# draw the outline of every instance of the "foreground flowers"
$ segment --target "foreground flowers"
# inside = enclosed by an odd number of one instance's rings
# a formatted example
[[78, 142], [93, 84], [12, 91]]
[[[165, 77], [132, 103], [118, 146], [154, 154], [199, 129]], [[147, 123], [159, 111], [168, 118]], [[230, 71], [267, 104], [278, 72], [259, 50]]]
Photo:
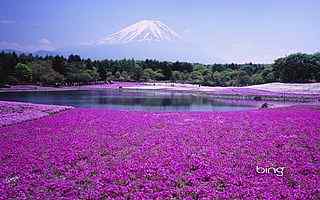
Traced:
[[[62, 199], [209, 199], [213, 197], [225, 199], [319, 199], [320, 167], [320, 151], [319, 147], [320, 135], [320, 111], [318, 107], [292, 107], [262, 110], [234, 112], [156, 113], [116, 111], [93, 109], [75, 109], [36, 120], [0, 128], [0, 199]], [[283, 177], [272, 174], [258, 174], [255, 167], [284, 167]]]

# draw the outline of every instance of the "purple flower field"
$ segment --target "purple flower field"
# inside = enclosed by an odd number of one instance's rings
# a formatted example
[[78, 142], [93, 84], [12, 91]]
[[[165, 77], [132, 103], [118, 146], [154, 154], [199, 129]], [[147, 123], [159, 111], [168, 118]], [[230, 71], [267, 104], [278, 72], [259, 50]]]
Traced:
[[82, 86], [82, 88], [93, 89], [98, 89], [113, 88], [111, 89], [122, 87], [138, 87], [144, 85], [143, 83], [135, 82], [115, 82], [112, 84], [102, 84], [92, 85]]
[[286, 98], [290, 98], [294, 97], [299, 99], [304, 98], [318, 99], [319, 101], [320, 97], [320, 94], [318, 93], [305, 93], [281, 92], [275, 92], [263, 90], [248, 88], [240, 87], [238, 88], [226, 88], [220, 91], [216, 91], [212, 92], [212, 94], [229, 95], [249, 96], [256, 96], [277, 97], [281, 97], [285, 96]]
[[65, 110], [73, 108], [70, 106], [64, 106], [50, 105], [34, 104], [30, 103], [12, 102], [0, 101], [0, 127], [9, 125], [21, 122], [39, 118]]
[[[292, 107], [236, 112], [217, 112], [161, 113], [118, 111], [99, 109], [74, 109], [35, 120], [0, 128], [0, 199], [320, 199], [320, 111], [319, 107]], [[284, 167], [283, 176], [272, 173], [259, 174], [255, 171], [257, 167]]]

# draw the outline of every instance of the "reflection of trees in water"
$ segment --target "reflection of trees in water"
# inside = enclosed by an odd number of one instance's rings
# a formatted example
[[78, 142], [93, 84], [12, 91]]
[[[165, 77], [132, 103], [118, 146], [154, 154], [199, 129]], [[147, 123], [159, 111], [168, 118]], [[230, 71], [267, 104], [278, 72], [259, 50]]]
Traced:
[[97, 100], [99, 104], [103, 104], [122, 105], [135, 105], [154, 106], [189, 106], [193, 104], [195, 103], [190, 99], [169, 98], [163, 97], [165, 98], [139, 98], [135, 97], [127, 98], [115, 97], [107, 98], [109, 97], [105, 97], [101, 98], [98, 98]]
[[246, 100], [232, 99], [222, 99], [218, 98], [210, 97], [211, 98], [207, 100], [214, 102], [214, 105], [220, 106], [241, 107], [255, 107], [260, 104], [259, 102], [250, 100]]
[[127, 108], [136, 106], [139, 107], [150, 107], [165, 109], [170, 107], [176, 109], [174, 110], [181, 109], [187, 110], [191, 107], [240, 107], [249, 106], [242, 103], [225, 101], [219, 100], [206, 95], [196, 95], [191, 93], [187, 93], [168, 91], [165, 92], [161, 91], [130, 91], [120, 90], [100, 90], [78, 91], [66, 91], [44, 92], [23, 92], [4, 94], [0, 94], [0, 99], [5, 100], [20, 101], [24, 101], [36, 103], [50, 104], [71, 105], [77, 106], [103, 107], [106, 105], [111, 106], [123, 106]]
[[181, 93], [177, 92], [171, 92], [149, 91], [142, 92], [118, 91], [114, 91], [114, 93], [106, 92], [107, 96], [101, 95], [96, 96], [98, 104], [121, 105], [144, 106], [169, 106], [188, 107], [194, 105], [213, 105], [216, 103], [210, 100], [206, 96], [202, 96], [190, 94]]
[[183, 95], [176, 95], [172, 94], [174, 95], [154, 96], [133, 96], [129, 97], [125, 95], [120, 96], [106, 97], [101, 97], [97, 98], [97, 102], [98, 104], [121, 105], [129, 105], [138, 106], [136, 105], [145, 106], [182, 106], [180, 107], [186, 106], [186, 107], [194, 105], [199, 105], [222, 106], [246, 106], [242, 104], [237, 105], [229, 102], [226, 102], [219, 100], [203, 96]]

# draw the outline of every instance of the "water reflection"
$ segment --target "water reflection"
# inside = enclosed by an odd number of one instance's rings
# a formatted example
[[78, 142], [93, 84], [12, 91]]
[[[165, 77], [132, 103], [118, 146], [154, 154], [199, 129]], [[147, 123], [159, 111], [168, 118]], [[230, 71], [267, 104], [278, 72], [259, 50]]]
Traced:
[[231, 103], [222, 102], [211, 98], [207, 96], [201, 96], [188, 93], [169, 91], [142, 91], [120, 90], [91, 90], [89, 91], [63, 91], [41, 92], [22, 92], [0, 93], [0, 100], [16, 101], [48, 104], [65, 105], [69, 105], [77, 107], [94, 108], [108, 108], [124, 110], [163, 111], [228, 111], [241, 110], [254, 109], [255, 107], [251, 105]]

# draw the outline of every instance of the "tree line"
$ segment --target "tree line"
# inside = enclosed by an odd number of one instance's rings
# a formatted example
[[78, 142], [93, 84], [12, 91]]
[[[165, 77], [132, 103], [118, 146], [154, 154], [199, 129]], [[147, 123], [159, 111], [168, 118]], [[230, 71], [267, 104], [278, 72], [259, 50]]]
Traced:
[[179, 62], [170, 62], [147, 59], [142, 61], [132, 59], [112, 60], [108, 59], [100, 60], [83, 59], [78, 55], [71, 55], [67, 58], [60, 56], [49, 56], [43, 57], [21, 54], [0, 52], [0, 84], [19, 84], [23, 83], [28, 84], [55, 85], [67, 85], [117, 81], [166, 81], [184, 83], [188, 83], [211, 86], [241, 86], [268, 83], [277, 81], [286, 82], [298, 82], [302, 83], [320, 81], [320, 53], [312, 54], [304, 54], [300, 53], [294, 54], [275, 60], [273, 64], [255, 64], [251, 63], [243, 64], [216, 64], [206, 65], [197, 63]]

